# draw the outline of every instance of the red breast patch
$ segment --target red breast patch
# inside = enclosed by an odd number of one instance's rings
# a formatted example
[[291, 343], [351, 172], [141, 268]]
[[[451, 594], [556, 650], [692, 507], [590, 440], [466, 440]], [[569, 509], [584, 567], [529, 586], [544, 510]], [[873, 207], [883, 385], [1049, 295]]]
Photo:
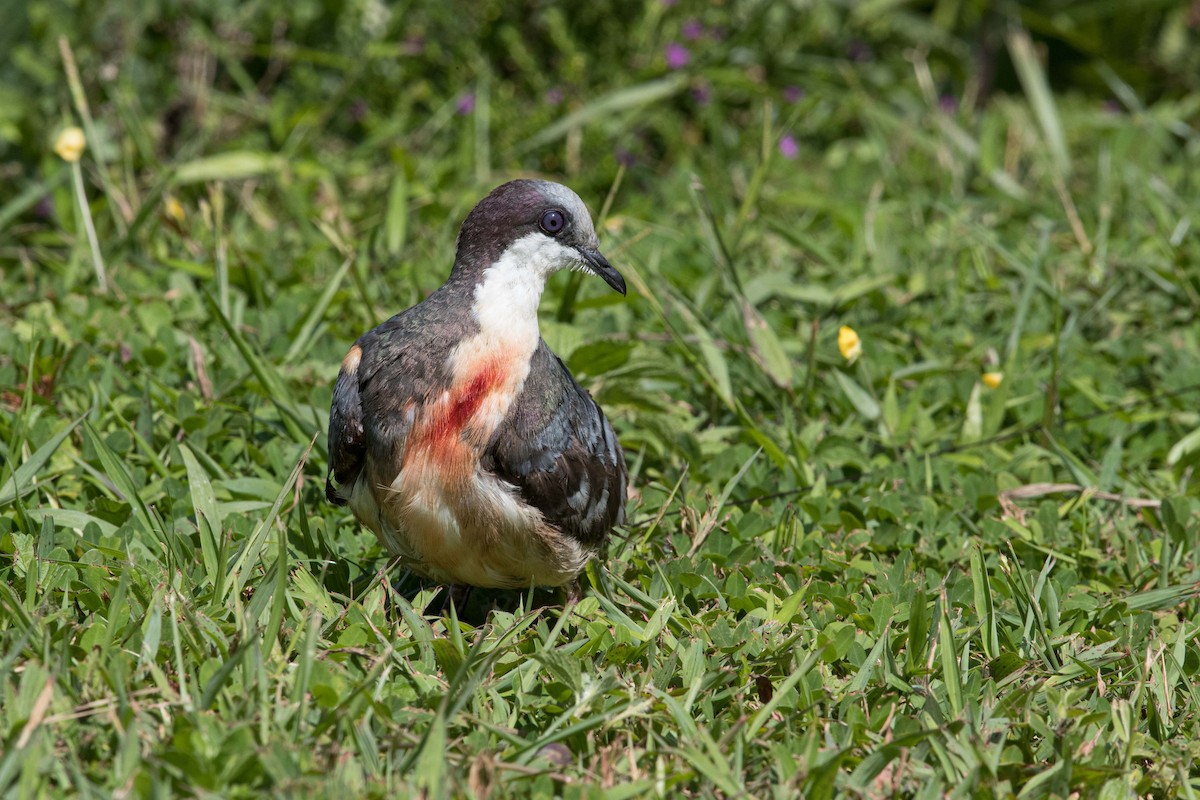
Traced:
[[457, 465], [466, 452], [462, 446], [462, 436], [468, 425], [489, 395], [499, 389], [505, 378], [505, 371], [497, 360], [489, 359], [476, 371], [465, 380], [457, 383], [451, 388], [449, 397], [445, 403], [426, 407], [423, 414], [419, 415], [415, 429], [411, 434], [409, 452], [420, 451], [445, 466]]

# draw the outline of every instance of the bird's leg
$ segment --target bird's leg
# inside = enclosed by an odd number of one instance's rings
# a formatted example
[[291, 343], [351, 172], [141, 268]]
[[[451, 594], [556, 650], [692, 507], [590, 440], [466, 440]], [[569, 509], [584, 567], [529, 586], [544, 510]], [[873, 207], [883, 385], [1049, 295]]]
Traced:
[[577, 578], [565, 587], [565, 606], [569, 607], [578, 603], [582, 596], [582, 588]]
[[460, 615], [465, 609], [473, 587], [467, 584], [447, 584], [446, 591], [441, 607], [441, 615], [448, 616], [452, 603]]

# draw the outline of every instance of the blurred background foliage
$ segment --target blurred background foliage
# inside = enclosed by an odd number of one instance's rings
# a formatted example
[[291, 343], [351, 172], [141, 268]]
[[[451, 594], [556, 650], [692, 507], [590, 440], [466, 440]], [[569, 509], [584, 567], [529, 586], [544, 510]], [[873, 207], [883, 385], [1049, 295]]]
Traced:
[[[0, 200], [0, 263], [74, 264], [75, 203], [50, 143], [62, 127], [83, 122], [89, 136], [86, 176], [103, 191], [91, 201], [99, 236], [112, 258], [145, 266], [190, 254], [166, 251], [150, 230], [158, 224], [213, 223], [212, 181], [238, 180], [256, 226], [276, 229], [272, 207], [314, 222], [314, 229], [280, 225], [268, 255], [253, 231], [234, 221], [229, 242], [246, 257], [276, 263], [267, 273], [287, 285], [285, 259], [303, 267], [334, 233], [343, 246], [366, 244], [371, 264], [405, 264], [424, 275], [442, 242], [408, 233], [440, 225], [448, 235], [479, 190], [521, 170], [559, 176], [588, 198], [604, 198], [622, 164], [624, 190], [650, 196], [688, 193], [688, 176], [713, 189], [706, 201], [718, 218], [735, 216], [739, 235], [754, 209], [774, 143], [795, 164], [785, 205], [808, 204], [839, 219], [821, 200], [832, 188], [813, 160], [863, 180], [880, 169], [878, 144], [891, 140], [928, 156], [944, 135], [971, 151], [966, 168], [951, 167], [952, 193], [1015, 189], [1000, 172], [1011, 174], [1014, 129], [987, 119], [981, 110], [1027, 90], [1013, 64], [1014, 46], [1043, 64], [1050, 88], [1066, 95], [1073, 111], [1151, 113], [1144, 144], [1163, 154], [1191, 143], [1200, 105], [1200, 2], [1053, 0], [1049, 2], [854, 0], [712, 2], [615, 0], [609, 3], [500, 2], [383, 3], [378, 0], [98, 3], [79, 0], [6, 0], [0, 38]], [[1028, 140], [1034, 177], [1055, 171], [1071, 142], [1059, 129], [1047, 148]], [[417, 295], [384, 291], [379, 300], [391, 308]], [[248, 287], [250, 305], [278, 289]], [[928, 185], [943, 188], [945, 158]], [[167, 196], [178, 220], [159, 219]]]
[[[1098, 102], [1150, 102], [1188, 96], [1200, 88], [1200, 3], [1171, 0], [1051, 0], [1025, 3], [994, 0], [779, 2], [675, 2], [632, 0], [569, 5], [550, 2], [383, 3], [378, 0], [100, 3], [71, 0], [6, 0], [0, 46], [0, 154], [7, 179], [0, 195], [13, 192], [45, 156], [48, 134], [72, 114], [62, 78], [59, 36], [73, 46], [87, 96], [116, 114], [97, 114], [131, 136], [133, 152], [118, 151], [124, 136], [101, 127], [100, 155], [108, 159], [126, 158], [143, 167], [236, 143], [307, 156], [332, 133], [348, 147], [367, 141], [379, 146], [381, 158], [405, 159], [386, 145], [399, 133], [422, 128], [421, 148], [451, 148], [445, 120], [467, 96], [487, 95], [490, 142], [502, 162], [555, 172], [628, 152], [664, 168], [691, 157], [687, 151], [667, 152], [666, 143], [678, 140], [669, 126], [686, 125], [714, 93], [727, 105], [750, 107], [793, 86], [812, 94], [843, 83], [848, 65], [857, 64], [862, 81], [879, 92], [911, 73], [914, 56], [927, 62], [939, 97], [976, 107], [1020, 88], [1004, 41], [1013, 26], [1027, 29], [1046, 60], [1052, 89], [1081, 92]], [[648, 120], [619, 115], [608, 121], [609, 141], [591, 137], [580, 152], [529, 152], [527, 139], [595, 95], [669, 74], [678, 65], [684, 79], [662, 90], [662, 104], [676, 113]], [[834, 138], [855, 120], [821, 120], [820, 130]], [[673, 42], [686, 50], [686, 65], [670, 60]], [[219, 116], [205, 113], [212, 101], [228, 105]]]

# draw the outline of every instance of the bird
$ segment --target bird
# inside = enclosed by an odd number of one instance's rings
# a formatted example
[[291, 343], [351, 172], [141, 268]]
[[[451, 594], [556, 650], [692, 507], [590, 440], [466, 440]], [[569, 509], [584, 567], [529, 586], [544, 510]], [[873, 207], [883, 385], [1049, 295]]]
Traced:
[[447, 600], [464, 598], [472, 587], [503, 589], [563, 587], [569, 603], [581, 597], [578, 576], [589, 560], [604, 552], [611, 530], [624, 523], [628, 476], [623, 450], [603, 411], [539, 334], [538, 307], [547, 279], [562, 269], [592, 273], [622, 295], [626, 293], [625, 280], [601, 253], [592, 218], [579, 195], [564, 185], [544, 180], [520, 179], [497, 186], [469, 212], [461, 226], [448, 279], [423, 300], [362, 335], [347, 352], [335, 382], [328, 431], [329, 463], [326, 484], [327, 501], [348, 508], [400, 564], [418, 575], [448, 587]]

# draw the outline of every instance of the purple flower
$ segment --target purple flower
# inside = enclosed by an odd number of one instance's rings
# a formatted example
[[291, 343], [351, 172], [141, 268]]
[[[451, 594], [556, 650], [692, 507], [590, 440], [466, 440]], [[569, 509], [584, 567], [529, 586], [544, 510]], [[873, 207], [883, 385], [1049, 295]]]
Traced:
[[802, 87], [792, 85], [787, 87], [783, 91], [783, 97], [785, 101], [790, 104], [796, 103], [803, 99], [806, 93]]
[[564, 94], [561, 88], [557, 87], [553, 87], [545, 92], [544, 101], [548, 106], [557, 106], [563, 102]]
[[869, 61], [873, 59], [873, 53], [870, 46], [860, 40], [855, 39], [850, 41], [847, 46], [847, 55], [853, 61], [861, 63]]
[[472, 113], [475, 107], [475, 95], [472, 93], [465, 93], [458, 98], [456, 108], [458, 114], [465, 115]]
[[357, 123], [361, 123], [366, 119], [369, 109], [367, 102], [361, 98], [354, 100], [349, 109], [349, 117], [352, 122]]
[[414, 34], [406, 38], [402, 45], [401, 51], [404, 55], [411, 56], [419, 56], [423, 54], [425, 49], [425, 40], [423, 36]]
[[36, 218], [43, 221], [50, 220], [54, 217], [54, 205], [49, 195], [45, 195], [40, 198], [34, 207], [34, 214]]
[[701, 83], [691, 87], [691, 95], [695, 103], [702, 106], [708, 104], [711, 99], [711, 87], [706, 83]]
[[676, 42], [670, 42], [665, 49], [665, 56], [668, 68], [675, 70], [683, 68], [689, 63], [691, 56], [687, 48]]
[[939, 108], [946, 113], [951, 114], [957, 111], [958, 105], [958, 100], [951, 94], [947, 93], [940, 96], [938, 102]]
[[694, 41], [703, 37], [705, 30], [704, 26], [699, 20], [693, 19], [689, 19], [683, 25], [681, 31], [683, 38], [687, 40]]
[[1115, 100], [1109, 99], [1102, 105], [1105, 112], [1113, 114], [1120, 114], [1122, 110], [1122, 105]]
[[786, 134], [779, 139], [778, 148], [781, 155], [789, 160], [793, 160], [798, 156], [799, 148], [798, 142], [792, 134]]
[[632, 167], [636, 161], [636, 158], [632, 152], [622, 147], [618, 147], [615, 151], [615, 157], [619, 164], [627, 168]]

